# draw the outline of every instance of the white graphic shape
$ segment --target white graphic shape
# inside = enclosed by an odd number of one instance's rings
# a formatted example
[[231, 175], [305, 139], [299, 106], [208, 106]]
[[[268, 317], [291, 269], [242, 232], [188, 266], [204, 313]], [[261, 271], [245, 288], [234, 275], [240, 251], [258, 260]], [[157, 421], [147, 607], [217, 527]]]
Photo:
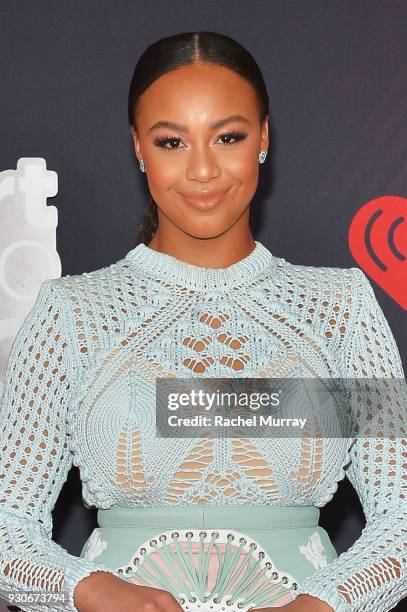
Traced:
[[306, 545], [300, 545], [299, 548], [300, 552], [313, 564], [316, 569], [320, 569], [327, 566], [328, 562], [327, 561], [326, 554], [319, 534], [316, 530], [314, 533], [310, 535], [308, 541]]
[[58, 212], [56, 206], [47, 206], [47, 198], [56, 196], [58, 188], [58, 178], [56, 172], [47, 169], [45, 159], [28, 157], [18, 159], [16, 170], [7, 170], [0, 172], [0, 396], [1, 398], [8, 357], [14, 339], [23, 321], [35, 302], [41, 284], [47, 279], [60, 277], [62, 268], [59, 256], [56, 249], [56, 229], [58, 222]]

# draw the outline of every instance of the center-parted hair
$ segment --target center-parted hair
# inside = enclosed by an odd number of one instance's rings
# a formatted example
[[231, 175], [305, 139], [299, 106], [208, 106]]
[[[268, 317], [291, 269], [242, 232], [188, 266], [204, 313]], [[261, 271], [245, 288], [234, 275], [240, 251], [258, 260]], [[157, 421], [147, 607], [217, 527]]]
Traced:
[[[128, 102], [128, 117], [129, 125], [137, 131], [137, 110], [139, 99], [145, 90], [160, 77], [174, 69], [191, 64], [200, 63], [211, 63], [228, 68], [247, 80], [252, 86], [256, 94], [259, 108], [259, 120], [261, 125], [269, 114], [269, 98], [265, 82], [261, 70], [250, 52], [234, 39], [224, 34], [207, 31], [183, 32], [167, 37], [162, 38], [148, 46], [139, 59], [134, 70], [129, 89]], [[148, 245], [158, 227], [157, 205], [149, 194], [144, 217], [139, 227], [139, 233], [135, 246], [141, 242]]]

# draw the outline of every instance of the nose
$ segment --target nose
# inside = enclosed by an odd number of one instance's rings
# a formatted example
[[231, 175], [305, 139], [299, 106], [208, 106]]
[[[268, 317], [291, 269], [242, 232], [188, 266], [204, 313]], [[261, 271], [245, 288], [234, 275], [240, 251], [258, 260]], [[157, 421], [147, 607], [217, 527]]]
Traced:
[[188, 157], [186, 173], [186, 178], [189, 180], [196, 180], [206, 182], [213, 178], [218, 177], [221, 171], [215, 156], [209, 151], [207, 147], [203, 146], [202, 147], [193, 149]]

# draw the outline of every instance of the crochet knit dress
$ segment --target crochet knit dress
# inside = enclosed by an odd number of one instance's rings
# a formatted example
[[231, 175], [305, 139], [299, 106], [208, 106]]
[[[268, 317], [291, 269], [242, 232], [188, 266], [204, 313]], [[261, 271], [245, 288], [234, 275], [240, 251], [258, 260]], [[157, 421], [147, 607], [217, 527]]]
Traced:
[[[274, 377], [404, 379], [399, 351], [367, 276], [358, 268], [317, 267], [294, 264], [274, 255], [259, 241], [247, 257], [223, 269], [200, 268], [140, 244], [119, 261], [95, 271], [45, 281], [11, 348], [0, 407], [0, 596], [10, 602], [10, 592], [23, 610], [75, 610], [73, 595], [76, 584], [93, 571], [104, 570], [126, 578], [126, 567], [135, 582], [173, 590], [186, 610], [235, 610], [280, 605], [302, 592], [316, 596], [340, 611], [390, 611], [407, 593], [406, 553], [407, 529], [407, 440], [396, 431], [395, 419], [403, 417], [407, 404], [404, 387], [381, 383], [366, 403], [356, 391], [351, 393], [348, 404], [362, 427], [350, 438], [311, 437], [307, 431], [295, 438], [168, 438], [156, 436], [154, 382], [158, 378], [270, 378]], [[72, 555], [52, 540], [52, 510], [72, 464], [79, 467], [84, 505], [99, 508], [101, 518], [113, 510], [122, 512], [119, 521], [139, 512], [150, 518], [151, 531], [121, 530], [116, 540], [98, 527], [89, 538], [80, 557]], [[305, 530], [284, 528], [281, 520], [309, 517], [331, 499], [345, 475], [355, 487], [366, 516], [366, 528], [349, 550], [337, 556], [325, 531], [312, 522]], [[276, 540], [284, 534], [285, 545], [274, 549], [270, 531], [260, 529], [275, 521]], [[205, 508], [209, 528], [203, 536], [193, 516], [203, 516]], [[237, 558], [246, 559], [245, 571], [232, 580]], [[221, 538], [218, 546], [207, 547], [213, 530]], [[280, 598], [271, 595], [270, 584]]]

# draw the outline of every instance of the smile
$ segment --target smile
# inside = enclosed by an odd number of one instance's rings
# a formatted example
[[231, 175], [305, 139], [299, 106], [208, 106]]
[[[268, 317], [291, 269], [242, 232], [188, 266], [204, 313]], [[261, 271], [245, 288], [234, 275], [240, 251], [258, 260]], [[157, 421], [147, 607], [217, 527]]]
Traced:
[[216, 207], [222, 200], [224, 196], [229, 190], [231, 188], [227, 188], [229, 189], [215, 191], [215, 190], [207, 192], [178, 192], [187, 204], [192, 207], [198, 210], [210, 210]]

